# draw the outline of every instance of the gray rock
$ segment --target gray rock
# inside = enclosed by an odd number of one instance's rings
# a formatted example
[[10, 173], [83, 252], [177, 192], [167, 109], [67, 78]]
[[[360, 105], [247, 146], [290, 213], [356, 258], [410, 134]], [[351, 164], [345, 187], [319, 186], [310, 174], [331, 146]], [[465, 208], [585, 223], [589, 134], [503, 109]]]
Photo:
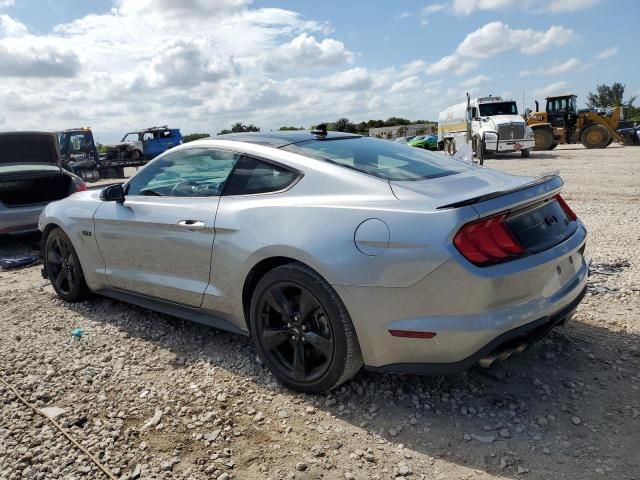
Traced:
[[213, 431], [203, 435], [203, 439], [207, 441], [215, 441], [219, 436], [222, 430], [221, 429], [217, 429]]
[[471, 438], [481, 443], [486, 444], [490, 444], [494, 442], [495, 440], [495, 436], [489, 435], [486, 436], [471, 434]]
[[60, 407], [54, 406], [50, 406], [52, 407], [46, 407], [39, 409], [40, 412], [48, 418], [52, 420], [65, 413], [66, 409]]

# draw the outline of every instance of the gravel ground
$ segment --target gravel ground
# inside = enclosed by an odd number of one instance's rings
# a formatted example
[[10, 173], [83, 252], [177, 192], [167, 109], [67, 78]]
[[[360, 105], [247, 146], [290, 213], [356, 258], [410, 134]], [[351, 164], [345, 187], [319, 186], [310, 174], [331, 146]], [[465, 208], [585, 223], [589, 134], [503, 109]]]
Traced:
[[[35, 266], [18, 272], [0, 272], [0, 376], [38, 408], [56, 406], [65, 410], [55, 420], [119, 478], [238, 479], [269, 478], [324, 479], [417, 478], [431, 479], [558, 478], [640, 479], [640, 262], [640, 148], [608, 148], [601, 152], [561, 146], [554, 152], [535, 152], [530, 159], [501, 157], [486, 164], [511, 172], [535, 174], [558, 169], [566, 182], [565, 197], [587, 224], [594, 270], [587, 295], [571, 322], [525, 352], [490, 370], [475, 368], [463, 374], [446, 377], [423, 377], [359, 373], [353, 381], [326, 395], [305, 396], [283, 389], [259, 362], [254, 349], [247, 339], [102, 298], [67, 306], [57, 299]], [[0, 479], [37, 478], [108, 478], [45, 419], [18, 401], [15, 395], [0, 383]], [[26, 253], [37, 247], [37, 237], [1, 241], [0, 255]], [[79, 340], [70, 334], [77, 327], [85, 332]]]

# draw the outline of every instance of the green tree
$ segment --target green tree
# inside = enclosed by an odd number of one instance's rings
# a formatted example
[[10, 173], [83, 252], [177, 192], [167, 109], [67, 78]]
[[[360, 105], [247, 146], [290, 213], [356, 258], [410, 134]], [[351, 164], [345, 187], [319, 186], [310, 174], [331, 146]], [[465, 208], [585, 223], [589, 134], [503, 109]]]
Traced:
[[277, 130], [280, 131], [292, 131], [305, 130], [305, 128], [303, 127], [284, 126], [282, 126]]
[[633, 104], [637, 97], [635, 96], [631, 97], [627, 102], [624, 102], [624, 96], [625, 86], [617, 81], [610, 86], [604, 84], [596, 86], [596, 93], [590, 92], [587, 97], [587, 106], [590, 108], [597, 108], [616, 107], [620, 106], [627, 107], [633, 107]]
[[[330, 130], [344, 132], [355, 133], [357, 132], [357, 128], [355, 124], [349, 121], [349, 119], [344, 117], [339, 119], [332, 124], [334, 128]], [[329, 126], [328, 129], [329, 131]]]
[[97, 151], [99, 154], [103, 154], [107, 153], [108, 148], [107, 146], [100, 143], [96, 143], [96, 147]]
[[217, 133], [220, 135], [231, 133], [259, 132], [260, 128], [252, 124], [245, 125], [241, 122], [237, 122], [232, 125], [230, 130], [228, 129], [224, 129]]
[[191, 133], [193, 134], [188, 134], [183, 136], [183, 143], [187, 143], [196, 140], [210, 137], [210, 134], [206, 133]]
[[400, 117], [390, 117], [385, 121], [383, 126], [408, 125], [412, 123], [411, 120]]

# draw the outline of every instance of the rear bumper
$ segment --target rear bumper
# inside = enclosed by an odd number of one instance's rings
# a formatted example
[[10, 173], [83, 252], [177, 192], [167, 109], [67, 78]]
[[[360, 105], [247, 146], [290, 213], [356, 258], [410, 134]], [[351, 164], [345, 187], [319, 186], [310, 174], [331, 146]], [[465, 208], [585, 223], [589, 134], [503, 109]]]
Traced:
[[38, 220], [41, 213], [46, 205], [38, 205], [10, 208], [0, 203], [0, 234], [18, 234], [34, 232], [38, 230]]
[[525, 346], [542, 338], [555, 327], [563, 324], [570, 319], [577, 307], [584, 297], [587, 291], [586, 286], [571, 303], [558, 312], [550, 316], [540, 318], [532, 322], [504, 333], [497, 337], [475, 353], [460, 361], [448, 363], [402, 363], [390, 364], [379, 367], [366, 366], [367, 370], [389, 373], [399, 373], [429, 375], [441, 375], [458, 373], [466, 370], [492, 354], [501, 352], [509, 345], [521, 345]]
[[[467, 366], [502, 344], [511, 332], [530, 331], [572, 309], [580, 300], [587, 283], [588, 267], [583, 255], [586, 238], [585, 228], [581, 224], [574, 234], [562, 243], [540, 253], [487, 268], [475, 267], [461, 258], [451, 258], [414, 285], [404, 288], [334, 286], [347, 307], [357, 332], [365, 365], [387, 371], [398, 371], [397, 364], [422, 364], [421, 370], [440, 373]], [[437, 333], [432, 339], [392, 337], [389, 330], [398, 330]]]

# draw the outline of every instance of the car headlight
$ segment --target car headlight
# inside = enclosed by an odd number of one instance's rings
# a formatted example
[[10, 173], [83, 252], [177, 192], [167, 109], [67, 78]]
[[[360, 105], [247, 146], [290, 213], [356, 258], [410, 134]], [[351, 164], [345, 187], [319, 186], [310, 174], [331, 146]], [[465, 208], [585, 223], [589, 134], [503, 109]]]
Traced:
[[496, 133], [494, 132], [485, 132], [484, 134], [485, 142], [496, 142], [498, 138]]

